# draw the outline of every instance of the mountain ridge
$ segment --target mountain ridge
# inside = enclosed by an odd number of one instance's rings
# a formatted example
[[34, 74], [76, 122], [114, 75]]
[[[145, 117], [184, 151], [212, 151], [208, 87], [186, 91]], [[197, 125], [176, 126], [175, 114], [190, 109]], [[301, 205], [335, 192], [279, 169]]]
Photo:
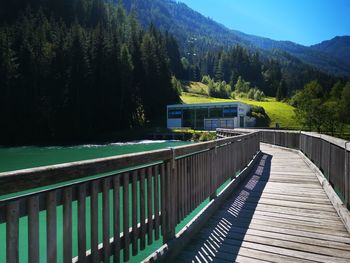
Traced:
[[[335, 55], [336, 50], [331, 49], [324, 51], [322, 46], [316, 46], [322, 44], [323, 42], [310, 47], [295, 43], [291, 41], [284, 41], [274, 40], [269, 38], [247, 34], [238, 30], [230, 29], [224, 25], [213, 20], [192, 9], [180, 1], [168, 0], [123, 0], [125, 6], [128, 11], [135, 11], [141, 23], [146, 26], [153, 22], [160, 30], [168, 31], [176, 36], [182, 46], [188, 41], [189, 35], [198, 39], [201, 49], [210, 44], [212, 49], [228, 46], [239, 45], [243, 46], [253, 51], [259, 50], [267, 53], [268, 56], [274, 56], [270, 53], [276, 49], [286, 52], [295, 57], [304, 63], [328, 73], [340, 76], [345, 75], [350, 77], [350, 62], [341, 55]], [[191, 33], [186, 35], [186, 31]], [[324, 40], [328, 42], [333, 40]], [[341, 50], [347, 50], [346, 47]], [[348, 47], [350, 51], [350, 43]]]

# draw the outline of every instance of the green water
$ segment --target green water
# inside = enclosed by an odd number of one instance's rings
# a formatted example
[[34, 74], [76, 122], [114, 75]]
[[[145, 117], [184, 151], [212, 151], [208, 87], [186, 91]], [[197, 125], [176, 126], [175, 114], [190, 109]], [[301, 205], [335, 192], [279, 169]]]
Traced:
[[159, 149], [178, 146], [189, 143], [190, 142], [172, 141], [139, 141], [141, 142], [119, 143], [115, 143], [103, 145], [82, 145], [67, 147], [37, 147], [31, 146], [8, 148], [0, 147], [0, 172], [10, 171], [28, 168], [71, 162], [106, 157], [125, 154]]
[[[10, 171], [69, 162], [85, 160], [106, 157], [130, 153], [154, 150], [169, 147], [173, 147], [188, 144], [188, 142], [170, 141], [140, 141], [142, 142], [122, 143], [118, 143], [102, 145], [83, 145], [68, 147], [39, 147], [29, 146], [31, 147], [0, 148], [0, 172]], [[28, 262], [28, 242], [27, 238], [28, 234], [28, 218], [24, 217], [20, 219], [20, 262]], [[46, 262], [46, 212], [42, 211], [39, 216], [40, 220], [39, 238], [40, 240], [40, 262]], [[63, 225], [62, 227], [63, 209], [61, 205], [57, 209], [57, 233], [58, 255], [58, 262], [62, 262]], [[0, 224], [0, 262], [5, 262], [6, 256], [6, 246], [5, 242], [6, 238], [6, 224]], [[73, 255], [77, 256], [77, 203], [73, 202], [72, 206], [73, 216]], [[131, 258], [130, 262], [138, 262], [160, 246], [162, 243], [161, 239], [135, 257]], [[100, 193], [99, 198], [99, 222], [102, 222], [102, 198]], [[87, 230], [90, 228], [90, 222], [89, 209], [87, 209]], [[102, 224], [99, 224], [99, 241], [102, 242]], [[90, 239], [89, 234], [87, 237], [87, 246], [89, 249]], [[87, 208], [91, 205], [88, 197], [86, 201]], [[110, 202], [112, 205], [112, 192], [111, 191]], [[112, 222], [112, 209], [110, 212]], [[130, 195], [129, 200], [132, 200]]]

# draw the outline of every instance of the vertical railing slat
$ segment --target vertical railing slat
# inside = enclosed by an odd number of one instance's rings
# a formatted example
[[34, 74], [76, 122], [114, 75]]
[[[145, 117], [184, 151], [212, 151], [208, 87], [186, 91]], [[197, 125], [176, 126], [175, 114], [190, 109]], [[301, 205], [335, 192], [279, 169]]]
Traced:
[[130, 242], [129, 231], [129, 173], [125, 173], [124, 175], [123, 173], [123, 225], [124, 245], [124, 261], [128, 261], [130, 256], [129, 253], [129, 246]]
[[90, 204], [91, 208], [90, 207], [91, 227], [91, 261], [94, 262], [98, 262], [99, 258], [98, 247], [98, 216], [99, 212], [98, 207], [98, 190], [99, 180], [98, 182], [97, 180], [92, 182], [91, 187], [91, 200]]
[[188, 160], [186, 156], [183, 160], [184, 164], [184, 217], [186, 217], [188, 212], [188, 181], [187, 166], [187, 162]]
[[132, 254], [133, 256], [137, 255], [138, 251], [138, 231], [137, 227], [138, 221], [138, 217], [137, 210], [138, 212], [137, 199], [137, 182], [138, 172], [136, 171], [135, 170], [132, 174]]
[[72, 189], [73, 188], [69, 187], [63, 190], [63, 262], [68, 263], [72, 262]]
[[79, 262], [85, 263], [86, 261], [86, 184], [83, 184], [78, 187], [78, 258]]
[[103, 201], [102, 210], [102, 215], [103, 225], [102, 223], [103, 231], [103, 260], [105, 263], [109, 262], [110, 256], [110, 198], [109, 194], [110, 184], [110, 178], [104, 178], [102, 184], [102, 203]]
[[155, 240], [159, 240], [159, 226], [160, 222], [159, 211], [159, 173], [159, 166], [157, 165], [158, 166], [154, 166], [154, 202], [155, 220]]
[[162, 236], [164, 237], [166, 234], [165, 230], [166, 228], [166, 215], [165, 217], [166, 202], [165, 183], [165, 165], [163, 162], [160, 167], [160, 177], [161, 183], [160, 181], [161, 189], [161, 224]]
[[10, 202], [7, 204], [6, 219], [6, 255], [7, 263], [18, 263], [19, 261], [19, 201], [12, 201], [14, 202]]
[[28, 262], [31, 263], [38, 263], [39, 261], [39, 196], [37, 195], [33, 196], [28, 199]]
[[53, 263], [57, 262], [57, 231], [56, 202], [57, 202], [56, 197], [56, 191], [52, 191], [47, 194], [47, 248], [47, 262], [51, 262]]
[[345, 145], [345, 167], [344, 172], [345, 178], [344, 176], [345, 192], [345, 205], [349, 210], [350, 206], [350, 186], [349, 188], [350, 182], [350, 166], [349, 168], [350, 162], [350, 154], [347, 148], [350, 144], [348, 141]]
[[145, 222], [146, 218], [145, 211], [145, 171], [143, 168], [140, 172], [140, 222], [140, 249], [143, 250], [145, 249], [146, 243], [146, 227]]
[[120, 261], [120, 251], [121, 247], [120, 240], [120, 177], [121, 176], [117, 175], [113, 177], [113, 212], [114, 237], [114, 263], [119, 263]]
[[148, 245], [151, 245], [153, 241], [153, 220], [152, 218], [153, 214], [152, 209], [152, 167], [148, 167], [147, 170], [147, 207], [148, 225]]

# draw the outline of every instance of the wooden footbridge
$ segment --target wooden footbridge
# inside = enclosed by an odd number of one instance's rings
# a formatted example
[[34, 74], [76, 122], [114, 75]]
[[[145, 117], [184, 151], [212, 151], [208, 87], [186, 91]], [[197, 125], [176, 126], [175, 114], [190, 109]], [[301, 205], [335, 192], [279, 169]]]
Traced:
[[[320, 134], [288, 131], [254, 130], [219, 130], [216, 135], [223, 138], [214, 141], [148, 152], [5, 173], [0, 173], [0, 224], [7, 234], [0, 238], [0, 258], [7, 262], [105, 262], [140, 261], [136, 256], [150, 245], [163, 242], [162, 246], [143, 261], [192, 262], [350, 262], [349, 170], [350, 162], [350, 144], [342, 140]], [[20, 239], [27, 239], [28, 246], [20, 246]], [[189, 223], [180, 230], [178, 226], [190, 219]], [[197, 212], [200, 205], [204, 208]]]

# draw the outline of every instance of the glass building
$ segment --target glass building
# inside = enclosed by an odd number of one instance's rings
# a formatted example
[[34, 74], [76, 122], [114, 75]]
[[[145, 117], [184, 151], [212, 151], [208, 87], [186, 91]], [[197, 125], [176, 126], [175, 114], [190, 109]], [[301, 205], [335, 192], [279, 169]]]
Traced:
[[190, 128], [200, 130], [214, 130], [217, 128], [234, 128], [252, 126], [252, 118], [248, 117], [247, 115], [250, 110], [250, 105], [239, 102], [230, 102], [226, 103], [195, 104], [187, 104], [167, 105], [167, 128]]

